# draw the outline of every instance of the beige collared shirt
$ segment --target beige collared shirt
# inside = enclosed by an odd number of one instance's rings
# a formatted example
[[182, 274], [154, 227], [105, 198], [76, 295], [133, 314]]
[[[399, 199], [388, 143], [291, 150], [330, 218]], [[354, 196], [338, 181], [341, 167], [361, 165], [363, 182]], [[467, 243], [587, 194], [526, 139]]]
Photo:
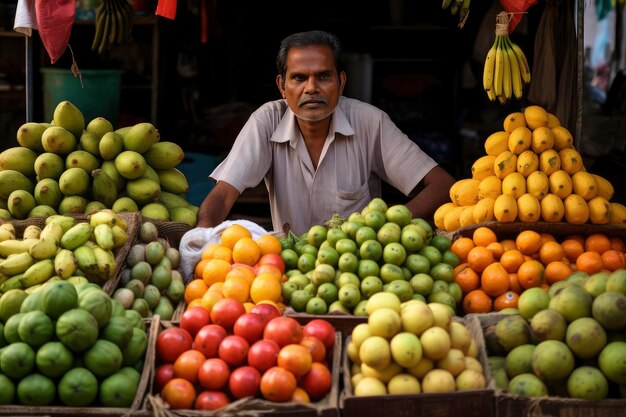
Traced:
[[325, 223], [335, 212], [344, 218], [365, 207], [372, 198], [381, 196], [381, 179], [408, 195], [429, 171], [438, 164], [397, 128], [384, 111], [358, 100], [341, 97], [332, 119], [328, 135], [316, 170], [313, 165], [298, 127], [295, 115], [289, 108], [285, 99], [266, 103], [253, 113], [239, 134], [228, 156], [209, 176], [216, 181], [225, 181], [241, 192], [257, 185], [264, 179], [269, 195], [273, 226], [275, 230], [282, 230], [287, 222], [295, 234], [305, 233], [312, 225]]

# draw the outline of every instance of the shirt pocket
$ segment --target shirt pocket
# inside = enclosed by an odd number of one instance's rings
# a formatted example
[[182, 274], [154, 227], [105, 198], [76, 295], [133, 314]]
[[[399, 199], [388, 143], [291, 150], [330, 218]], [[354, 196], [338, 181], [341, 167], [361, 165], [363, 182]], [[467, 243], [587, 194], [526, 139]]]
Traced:
[[349, 215], [354, 212], [359, 211], [369, 203], [370, 199], [369, 184], [366, 183], [354, 190], [348, 191], [338, 188], [336, 193], [338, 208], [335, 210], [343, 216]]

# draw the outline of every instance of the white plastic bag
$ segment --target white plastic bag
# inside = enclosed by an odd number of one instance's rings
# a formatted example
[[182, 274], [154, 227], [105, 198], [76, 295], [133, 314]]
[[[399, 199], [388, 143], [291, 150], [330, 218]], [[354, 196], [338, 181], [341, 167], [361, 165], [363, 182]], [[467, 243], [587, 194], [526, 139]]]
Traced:
[[200, 260], [203, 251], [207, 244], [212, 243], [220, 243], [221, 233], [231, 225], [238, 224], [250, 231], [253, 239], [256, 239], [261, 236], [269, 234], [270, 233], [257, 224], [247, 220], [233, 220], [231, 221], [225, 221], [212, 228], [195, 228], [185, 233], [182, 237], [179, 246], [179, 250], [181, 257], [181, 261], [179, 269], [185, 282], [188, 283], [193, 277], [195, 267]]

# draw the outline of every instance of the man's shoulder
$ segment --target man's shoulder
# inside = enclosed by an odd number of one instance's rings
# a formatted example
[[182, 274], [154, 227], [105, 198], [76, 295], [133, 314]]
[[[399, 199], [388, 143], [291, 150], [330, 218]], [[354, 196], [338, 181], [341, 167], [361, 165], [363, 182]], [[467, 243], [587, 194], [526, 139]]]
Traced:
[[286, 100], [282, 99], [275, 100], [269, 101], [265, 103], [260, 106], [255, 110], [253, 114], [259, 116], [268, 116], [277, 115], [282, 116], [287, 111], [288, 107]]
[[362, 116], [368, 118], [378, 118], [385, 114], [382, 110], [375, 106], [369, 103], [356, 99], [346, 97], [342, 96], [339, 103], [339, 106], [344, 113], [350, 118]]

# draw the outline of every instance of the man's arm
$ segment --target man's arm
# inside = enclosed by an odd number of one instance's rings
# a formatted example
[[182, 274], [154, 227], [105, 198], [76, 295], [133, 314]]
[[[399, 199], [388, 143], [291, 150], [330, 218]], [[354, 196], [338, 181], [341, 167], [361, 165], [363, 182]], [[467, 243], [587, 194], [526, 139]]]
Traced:
[[200, 206], [198, 214], [198, 227], [213, 227], [219, 224], [225, 220], [233, 205], [240, 194], [238, 190], [229, 184], [223, 181], [219, 181], [213, 189], [209, 193]]
[[422, 218], [432, 223], [433, 215], [437, 208], [444, 203], [450, 201], [449, 190], [456, 180], [445, 170], [441, 166], [436, 166], [428, 172], [422, 181], [423, 189], [412, 199], [406, 205], [410, 210], [415, 218]]

